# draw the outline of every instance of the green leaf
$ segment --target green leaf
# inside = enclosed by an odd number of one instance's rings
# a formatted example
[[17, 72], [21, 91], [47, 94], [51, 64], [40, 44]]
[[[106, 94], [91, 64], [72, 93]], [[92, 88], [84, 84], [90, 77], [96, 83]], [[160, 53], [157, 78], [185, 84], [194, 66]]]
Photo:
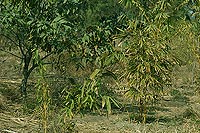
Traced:
[[86, 34], [85, 34], [82, 39], [83, 44], [84, 43], [89, 42], [89, 36]]
[[58, 22], [62, 19], [60, 15], [56, 17], [52, 22], [53, 23]]
[[111, 114], [111, 105], [109, 96], [106, 96], [106, 105], [108, 114]]
[[115, 57], [114, 55], [111, 56], [106, 58], [104, 64], [106, 66], [111, 65], [111, 64]]
[[85, 104], [88, 100], [89, 96], [87, 96], [89, 95], [85, 96], [83, 102], [82, 100], [82, 104]]
[[60, 24], [66, 24], [67, 22], [67, 21], [61, 18], [59, 21]]
[[93, 103], [94, 101], [91, 95], [89, 97], [91, 101], [90, 104], [90, 109], [92, 109]]
[[120, 108], [120, 107], [116, 100], [111, 97], [110, 98], [110, 99], [114, 104], [116, 107]]
[[85, 91], [86, 81], [84, 81], [84, 84], [81, 89], [81, 96], [83, 99]]
[[117, 80], [117, 76], [112, 72], [108, 70], [107, 70], [101, 74], [103, 75], [101, 76], [109, 76], [116, 80]]
[[104, 95], [102, 98], [102, 107], [103, 109], [106, 103], [106, 97]]
[[95, 69], [95, 71], [90, 75], [90, 79], [93, 80], [100, 71], [100, 69]]

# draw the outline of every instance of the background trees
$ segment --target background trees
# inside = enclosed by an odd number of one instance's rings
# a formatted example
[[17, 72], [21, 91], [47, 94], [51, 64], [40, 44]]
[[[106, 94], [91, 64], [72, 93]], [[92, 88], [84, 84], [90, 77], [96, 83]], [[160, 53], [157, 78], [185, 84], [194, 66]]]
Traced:
[[[51, 87], [46, 80], [42, 79], [40, 83], [45, 82], [44, 88], [48, 86], [50, 89], [52, 86], [52, 99], [60, 103], [58, 105], [64, 108], [66, 115], [72, 117], [74, 114], [87, 112], [89, 110], [98, 110], [106, 108], [108, 114], [111, 113], [111, 109], [112, 105], [119, 107], [118, 102], [113, 98], [120, 97], [115, 92], [120, 88], [126, 88], [126, 96], [134, 100], [139, 109], [141, 121], [146, 122], [147, 106], [154, 101], [158, 100], [163, 94], [166, 87], [170, 85], [172, 80], [171, 75], [175, 64], [182, 63], [183, 57], [178, 54], [179, 48], [175, 42], [177, 38], [183, 38], [190, 35], [191, 39], [197, 39], [194, 46], [189, 46], [199, 59], [198, 48], [198, 40], [199, 34], [197, 29], [199, 28], [199, 1], [187, 1], [177, 0], [173, 1], [157, 0], [150, 1], [138, 0], [123, 0], [119, 1], [113, 0], [108, 1], [86, 0], [81, 1], [67, 0], [61, 0], [57, 1], [51, 0], [37, 0], [25, 1], [21, 0], [13, 1], [1, 1], [0, 14], [0, 35], [7, 43], [1, 44], [0, 50], [8, 53], [16, 57], [21, 61], [22, 67], [22, 81], [20, 89], [23, 95], [26, 95], [27, 81], [32, 71], [36, 68], [43, 74], [51, 70], [65, 80], [56, 87], [54, 82]], [[50, 70], [42, 66], [46, 64], [53, 64], [53, 69]], [[44, 89], [45, 98], [49, 96]], [[43, 105], [46, 105], [47, 99]]]

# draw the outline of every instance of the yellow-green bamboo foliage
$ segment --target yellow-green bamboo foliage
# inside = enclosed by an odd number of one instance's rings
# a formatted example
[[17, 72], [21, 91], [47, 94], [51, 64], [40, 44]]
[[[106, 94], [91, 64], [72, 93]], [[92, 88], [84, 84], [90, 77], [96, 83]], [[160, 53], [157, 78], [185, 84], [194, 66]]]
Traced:
[[127, 27], [125, 30], [121, 30], [122, 32], [119, 36], [123, 40], [121, 44], [123, 45], [126, 61], [126, 72], [124, 76], [127, 80], [128, 92], [127, 90], [126, 96], [134, 99], [138, 103], [139, 107], [140, 116], [142, 121], [146, 123], [147, 107], [148, 103], [158, 98], [156, 97], [162, 96], [164, 87], [171, 84], [171, 74], [173, 66], [178, 63], [174, 57], [171, 53], [171, 38], [177, 34], [181, 28], [177, 27], [179, 22], [187, 21], [185, 17], [184, 11], [185, 5], [189, 5], [189, 1], [174, 1], [156, 0], [152, 1], [134, 0], [130, 1], [126, 0], [120, 2], [124, 3], [126, 8], [135, 12], [129, 12], [127, 22]]

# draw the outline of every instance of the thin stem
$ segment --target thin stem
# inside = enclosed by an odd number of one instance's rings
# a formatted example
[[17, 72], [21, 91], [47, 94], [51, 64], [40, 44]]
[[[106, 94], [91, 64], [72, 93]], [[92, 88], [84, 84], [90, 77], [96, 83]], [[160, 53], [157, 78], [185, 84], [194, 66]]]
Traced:
[[1, 51], [5, 52], [14, 56], [20, 59], [24, 59], [23, 58], [13, 53], [8, 51], [1, 48], [0, 49]]

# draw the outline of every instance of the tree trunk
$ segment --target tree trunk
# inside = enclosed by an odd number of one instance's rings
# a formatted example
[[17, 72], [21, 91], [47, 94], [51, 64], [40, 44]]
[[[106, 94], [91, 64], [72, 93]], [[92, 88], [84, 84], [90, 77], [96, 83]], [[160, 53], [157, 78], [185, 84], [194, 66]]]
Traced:
[[139, 112], [140, 110], [140, 118], [142, 123], [146, 123], [147, 111], [146, 107], [146, 103], [144, 99], [140, 99]]
[[27, 87], [27, 83], [29, 76], [28, 70], [23, 70], [24, 72], [23, 73], [23, 77], [21, 83], [21, 88], [20, 86], [22, 96], [26, 96], [27, 94], [26, 89]]
[[26, 97], [27, 93], [26, 89], [27, 87], [27, 82], [31, 72], [31, 70], [29, 70], [29, 66], [32, 58], [32, 54], [31, 50], [28, 50], [25, 56], [24, 57], [24, 63], [22, 75], [23, 76], [20, 88], [22, 96], [25, 97]]

